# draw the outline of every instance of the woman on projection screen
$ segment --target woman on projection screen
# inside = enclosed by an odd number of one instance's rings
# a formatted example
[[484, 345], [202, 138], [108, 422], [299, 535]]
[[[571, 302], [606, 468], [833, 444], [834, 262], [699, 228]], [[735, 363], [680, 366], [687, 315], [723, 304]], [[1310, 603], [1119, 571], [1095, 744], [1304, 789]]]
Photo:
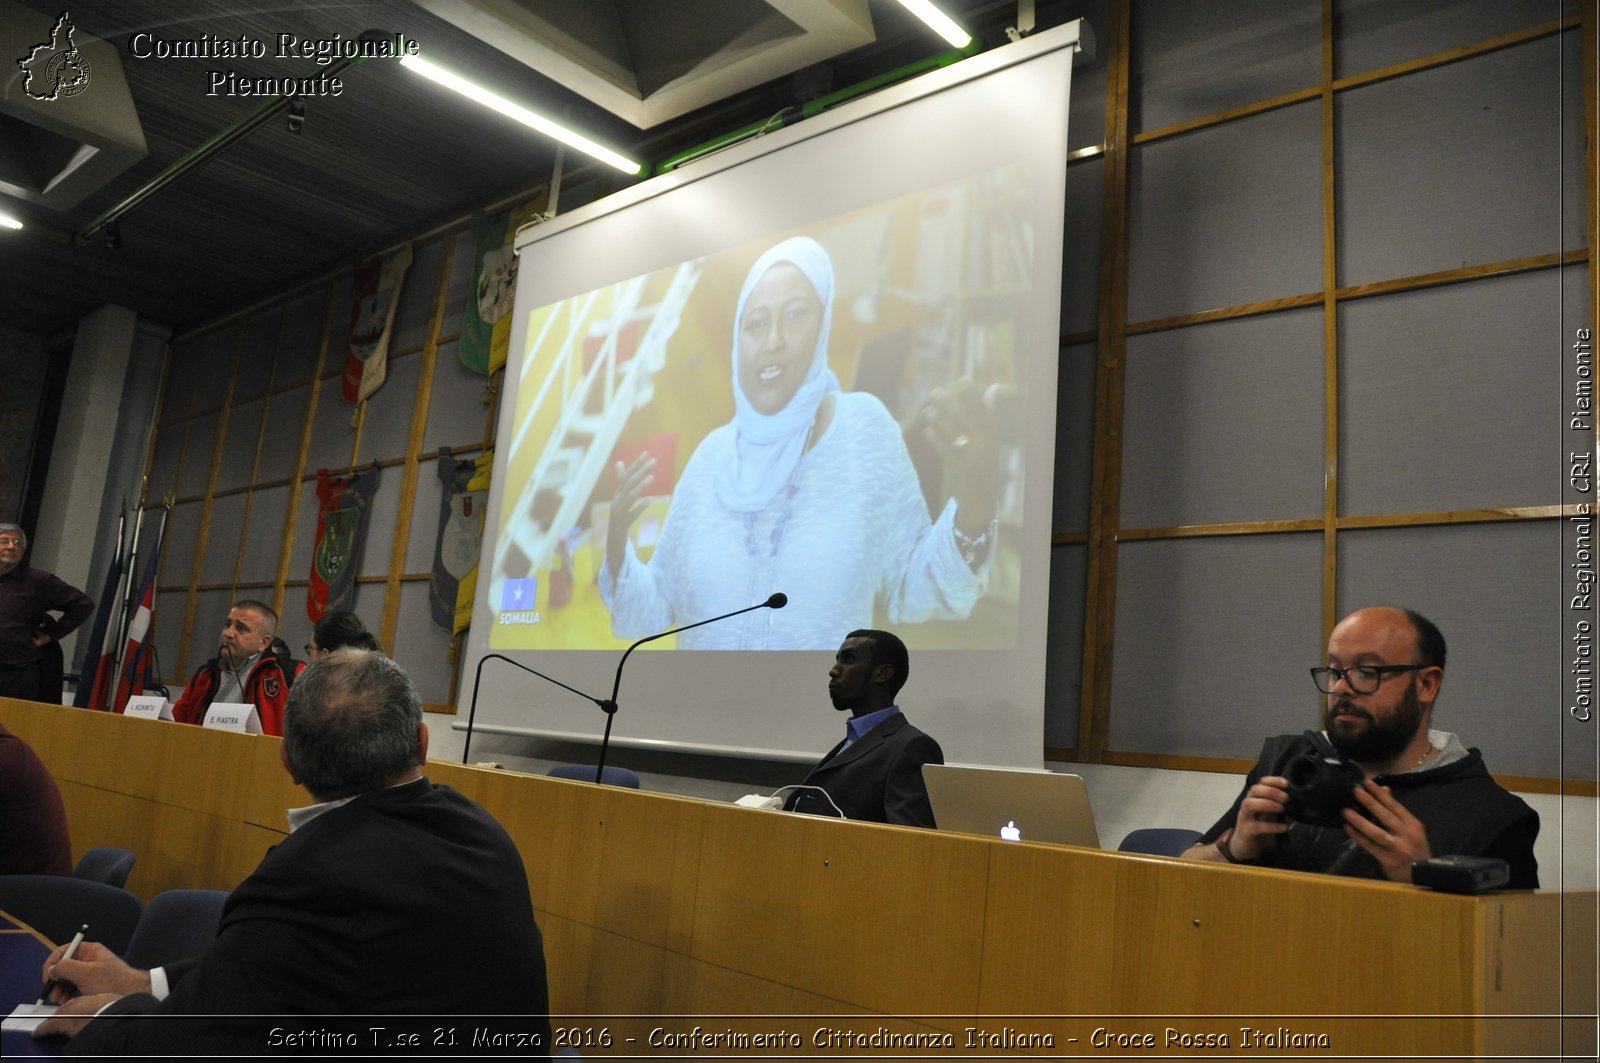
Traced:
[[998, 474], [993, 415], [970, 383], [937, 392], [916, 420], [942, 456], [951, 495], [933, 520], [899, 426], [876, 395], [843, 391], [827, 363], [835, 279], [827, 251], [810, 237], [794, 237], [766, 250], [744, 280], [735, 317], [732, 364], [735, 417], [703, 438], [683, 470], [649, 564], [637, 558], [628, 533], [645, 509], [655, 461], [646, 453], [624, 469], [619, 461], [600, 585], [616, 637], [637, 638], [758, 603], [774, 592], [788, 594], [788, 607], [755, 611], [681, 634], [678, 646], [687, 649], [834, 649], [851, 629], [871, 627], [878, 601], [892, 624], [965, 618], [985, 591], [995, 548]]

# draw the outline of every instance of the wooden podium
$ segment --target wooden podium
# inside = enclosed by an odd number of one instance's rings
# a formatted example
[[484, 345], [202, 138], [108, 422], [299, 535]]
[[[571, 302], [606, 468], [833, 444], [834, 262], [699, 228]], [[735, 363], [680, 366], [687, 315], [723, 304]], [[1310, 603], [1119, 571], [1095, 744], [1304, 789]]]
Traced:
[[[1395, 885], [827, 820], [437, 762], [426, 773], [476, 799], [503, 823], [522, 851], [545, 942], [558, 1042], [589, 1056], [787, 1055], [1352, 1058], [1595, 1058], [1596, 893], [1540, 891], [1461, 898]], [[232, 888], [286, 832], [284, 810], [309, 801], [280, 767], [277, 739], [0, 699], [0, 721], [32, 744], [60, 781], [77, 850], [116, 844], [140, 854], [128, 886], [147, 900], [169, 887]]]

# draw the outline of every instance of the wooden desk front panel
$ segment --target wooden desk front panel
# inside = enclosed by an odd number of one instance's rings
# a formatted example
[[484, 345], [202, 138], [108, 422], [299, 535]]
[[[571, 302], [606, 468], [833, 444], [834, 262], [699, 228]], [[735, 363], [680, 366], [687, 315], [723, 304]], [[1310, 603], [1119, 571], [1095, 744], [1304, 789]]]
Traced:
[[[850, 1015], [910, 1017], [882, 1020], [891, 1029], [963, 1031], [975, 1016], [1078, 1016], [1055, 1024], [1062, 1037], [1087, 1035], [1116, 1015], [1159, 1031], [1178, 1015], [1410, 1015], [1460, 1018], [1363, 1021], [1335, 1018], [1315, 1025], [1336, 1035], [1332, 1054], [1467, 1055], [1490, 1048], [1554, 1052], [1559, 1022], [1535, 1021], [1533, 1038], [1470, 1017], [1488, 1012], [1555, 1015], [1560, 1012], [1560, 894], [1509, 894], [1480, 899], [1450, 897], [1384, 884], [1216, 866], [753, 811], [695, 800], [431, 762], [427, 774], [477, 799], [504, 824], [522, 852], [545, 940], [556, 1015]], [[278, 740], [1, 700], [0, 721], [34, 745], [62, 783], [76, 848], [121, 844], [140, 853], [130, 887], [145, 897], [178, 886], [232, 887], [284, 831], [283, 810], [307, 800], [278, 764]]]

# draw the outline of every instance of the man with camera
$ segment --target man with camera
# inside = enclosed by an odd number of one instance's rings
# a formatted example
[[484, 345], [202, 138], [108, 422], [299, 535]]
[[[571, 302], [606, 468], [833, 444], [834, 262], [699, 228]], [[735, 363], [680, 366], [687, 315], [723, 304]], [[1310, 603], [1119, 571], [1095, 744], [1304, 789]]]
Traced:
[[1540, 821], [1531, 807], [1493, 782], [1477, 749], [1467, 749], [1454, 734], [1429, 729], [1432, 708], [1443, 681], [1446, 651], [1443, 636], [1432, 622], [1410, 610], [1379, 606], [1356, 611], [1340, 622], [1329, 637], [1326, 666], [1310, 670], [1317, 687], [1327, 695], [1323, 718], [1325, 737], [1315, 732], [1269, 738], [1232, 807], [1183, 857], [1405, 882], [1412, 881], [1412, 864], [1441, 854], [1505, 859], [1511, 868], [1507, 888], [1538, 888], [1537, 866], [1533, 851]]

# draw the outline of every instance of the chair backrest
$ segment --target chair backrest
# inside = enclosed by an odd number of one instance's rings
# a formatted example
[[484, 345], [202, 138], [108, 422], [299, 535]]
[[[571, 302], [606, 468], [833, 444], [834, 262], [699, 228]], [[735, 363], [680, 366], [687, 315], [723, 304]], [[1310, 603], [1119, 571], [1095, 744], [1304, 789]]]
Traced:
[[136, 854], [131, 850], [113, 847], [98, 847], [87, 850], [73, 869], [74, 877], [98, 882], [117, 887], [123, 887], [136, 861]]
[[70, 941], [82, 925], [88, 924], [87, 939], [104, 945], [120, 955], [125, 952], [143, 912], [143, 905], [137, 896], [123, 889], [85, 879], [63, 876], [35, 875], [0, 875], [0, 909], [59, 945]]
[[1180, 828], [1142, 828], [1130, 832], [1118, 847], [1118, 851], [1168, 856], [1179, 856], [1201, 838], [1202, 832]]
[[[631, 770], [613, 766], [607, 766], [602, 771], [601, 782], [606, 785], [640, 789], [640, 777]], [[595, 767], [586, 765], [558, 765], [547, 772], [549, 777], [582, 781], [593, 782], [595, 777]]]
[[165, 965], [197, 955], [206, 950], [216, 938], [223, 907], [229, 893], [221, 890], [175, 889], [162, 892], [149, 903], [133, 935], [123, 959], [135, 967], [145, 969]]

